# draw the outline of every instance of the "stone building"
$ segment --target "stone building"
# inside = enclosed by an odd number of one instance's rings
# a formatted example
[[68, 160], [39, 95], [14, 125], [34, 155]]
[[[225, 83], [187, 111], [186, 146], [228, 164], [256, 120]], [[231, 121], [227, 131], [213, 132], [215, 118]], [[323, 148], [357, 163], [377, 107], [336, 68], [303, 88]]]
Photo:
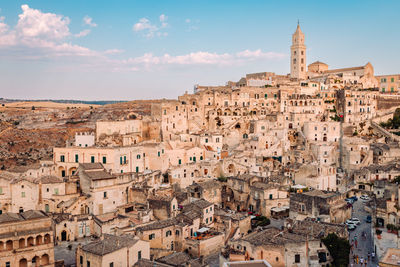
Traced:
[[104, 267], [117, 266], [132, 266], [141, 259], [150, 259], [150, 252], [149, 243], [129, 235], [119, 236], [105, 234], [98, 240], [82, 246], [78, 246], [76, 252], [76, 266], [83, 266], [87, 267], [94, 266]]
[[54, 230], [51, 218], [41, 211], [31, 210], [19, 213], [4, 213], [0, 215], [0, 266], [18, 266], [22, 267], [33, 266], [54, 266], [54, 241], [53, 232]]
[[337, 223], [343, 223], [351, 217], [351, 208], [344, 200], [346, 196], [339, 193], [333, 192], [329, 192], [317, 190], [312, 190], [312, 191], [300, 193], [290, 193], [290, 211], [289, 215], [290, 219], [303, 220], [308, 217], [317, 219], [324, 222]]
[[229, 246], [225, 253], [230, 260], [265, 260], [271, 263], [272, 266], [321, 266], [321, 264], [329, 264], [333, 261], [328, 250], [317, 235], [309, 232], [281, 230], [274, 228], [270, 228], [259, 232], [255, 232], [236, 240], [228, 242]]

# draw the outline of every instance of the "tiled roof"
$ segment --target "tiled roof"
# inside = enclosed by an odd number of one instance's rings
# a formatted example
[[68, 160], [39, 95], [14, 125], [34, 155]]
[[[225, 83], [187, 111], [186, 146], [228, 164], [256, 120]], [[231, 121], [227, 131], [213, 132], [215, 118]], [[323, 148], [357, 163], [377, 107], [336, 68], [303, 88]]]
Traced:
[[134, 239], [134, 237], [132, 236], [127, 235], [123, 236], [118, 236], [106, 234], [104, 234], [104, 239], [101, 239], [90, 243], [83, 246], [82, 249], [83, 251], [102, 256], [113, 252], [125, 247], [130, 247], [132, 246], [139, 241], [138, 239]]
[[84, 172], [91, 180], [95, 180], [112, 179], [116, 177], [112, 175], [105, 171], [101, 170], [102, 171], [86, 171]]
[[102, 169], [100, 170], [104, 169], [102, 164], [100, 163], [80, 163], [79, 165], [85, 170], [89, 170]]
[[0, 217], [0, 223], [5, 223], [22, 221], [27, 220], [42, 218], [44, 218], [48, 217], [43, 211], [31, 210], [20, 213], [12, 213], [10, 212], [1, 214]]

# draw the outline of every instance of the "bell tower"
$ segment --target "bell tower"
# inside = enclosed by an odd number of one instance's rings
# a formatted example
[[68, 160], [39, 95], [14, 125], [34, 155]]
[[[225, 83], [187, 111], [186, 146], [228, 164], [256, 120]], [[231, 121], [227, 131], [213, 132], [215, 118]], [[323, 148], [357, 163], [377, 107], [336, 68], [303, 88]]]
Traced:
[[302, 79], [306, 79], [307, 75], [306, 74], [306, 47], [304, 43], [304, 35], [300, 28], [299, 21], [295, 32], [292, 36], [291, 57], [291, 68], [290, 77], [293, 78]]

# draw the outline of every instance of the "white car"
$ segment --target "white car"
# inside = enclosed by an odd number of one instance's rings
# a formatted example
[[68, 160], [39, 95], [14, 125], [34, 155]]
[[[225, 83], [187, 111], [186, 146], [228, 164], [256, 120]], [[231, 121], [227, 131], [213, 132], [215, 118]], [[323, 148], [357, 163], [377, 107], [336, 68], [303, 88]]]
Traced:
[[370, 199], [368, 195], [363, 195], [359, 198], [361, 199], [365, 201], [371, 200]]
[[352, 224], [348, 224], [350, 225], [347, 225], [347, 229], [350, 231], [355, 230], [356, 229], [356, 225]]
[[352, 219], [348, 219], [354, 223], [354, 224], [358, 225], [362, 222], [357, 218], [350, 218]]
[[356, 223], [354, 222], [350, 219], [348, 219], [348, 221], [347, 219], [345, 223], [347, 226], [351, 225], [356, 226]]

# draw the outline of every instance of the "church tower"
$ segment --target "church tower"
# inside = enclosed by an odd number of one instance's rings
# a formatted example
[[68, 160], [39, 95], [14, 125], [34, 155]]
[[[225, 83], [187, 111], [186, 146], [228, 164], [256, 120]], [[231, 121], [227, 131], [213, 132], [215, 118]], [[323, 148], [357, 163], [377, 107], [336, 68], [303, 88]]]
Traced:
[[300, 28], [300, 26], [298, 22], [297, 28], [295, 32], [292, 36], [291, 57], [291, 68], [290, 77], [293, 78], [302, 79], [306, 79], [307, 75], [306, 74], [306, 47], [304, 44], [304, 35]]

